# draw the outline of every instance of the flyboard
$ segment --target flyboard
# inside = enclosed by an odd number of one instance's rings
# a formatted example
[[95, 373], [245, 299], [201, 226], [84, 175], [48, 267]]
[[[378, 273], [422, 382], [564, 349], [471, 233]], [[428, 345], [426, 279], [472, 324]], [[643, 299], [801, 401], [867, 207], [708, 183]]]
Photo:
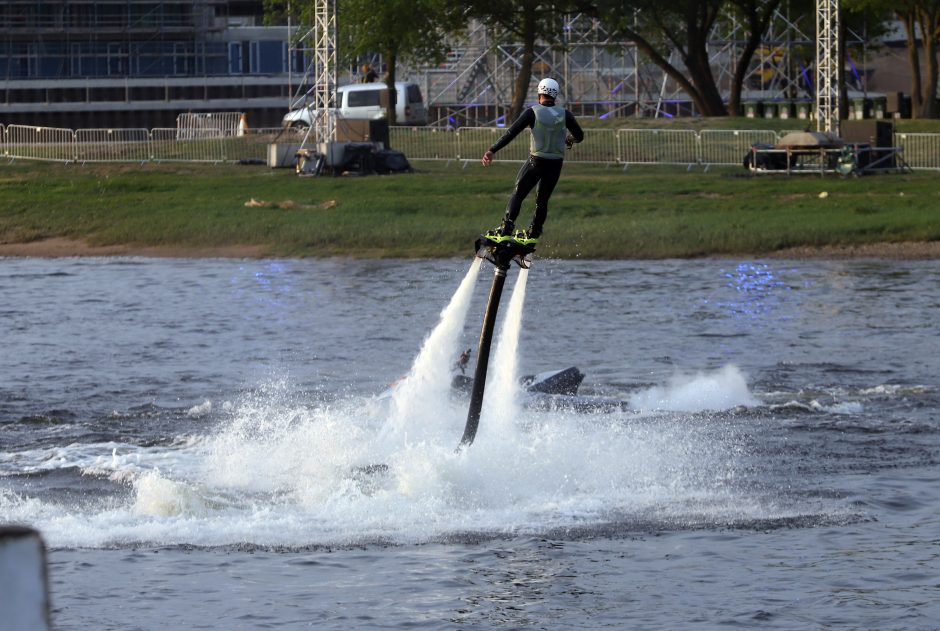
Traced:
[[496, 267], [488, 299], [481, 332], [466, 424], [458, 450], [473, 443], [478, 429], [488, 368], [490, 351], [497, 313], [507, 273], [513, 262], [526, 269], [531, 266], [531, 256], [535, 251], [536, 239], [530, 239], [522, 232], [517, 232], [513, 235], [503, 235], [497, 230], [491, 230], [478, 236], [475, 245], [475, 255], [492, 263]]

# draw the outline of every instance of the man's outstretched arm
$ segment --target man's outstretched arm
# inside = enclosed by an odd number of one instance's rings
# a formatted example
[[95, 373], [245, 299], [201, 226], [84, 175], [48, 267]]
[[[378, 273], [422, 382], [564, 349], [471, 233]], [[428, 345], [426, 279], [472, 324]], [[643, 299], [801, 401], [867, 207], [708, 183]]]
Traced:
[[527, 127], [533, 127], [535, 120], [535, 115], [532, 108], [527, 108], [516, 120], [496, 143], [494, 143], [484, 155], [482, 159], [483, 166], [488, 166], [492, 161], [494, 154], [510, 142]]

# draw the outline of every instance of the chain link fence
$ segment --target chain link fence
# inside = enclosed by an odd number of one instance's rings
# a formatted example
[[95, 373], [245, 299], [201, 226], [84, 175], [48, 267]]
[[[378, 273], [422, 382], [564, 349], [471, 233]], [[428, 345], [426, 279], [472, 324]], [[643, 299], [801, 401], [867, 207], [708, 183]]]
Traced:
[[[65, 162], [235, 162], [266, 164], [269, 144], [290, 142], [299, 143], [301, 138], [291, 131], [278, 128], [239, 130], [233, 133], [205, 127], [197, 134], [179, 128], [145, 129], [71, 129], [17, 125], [0, 126], [0, 154], [11, 160], [39, 160]], [[681, 165], [685, 166], [740, 165], [754, 144], [773, 145], [787, 133], [764, 130], [730, 130], [586, 129], [584, 140], [569, 151], [566, 158], [570, 162], [613, 165]], [[471, 128], [393, 127], [389, 132], [390, 145], [414, 161], [477, 161], [505, 132], [505, 128]], [[905, 164], [913, 169], [940, 170], [940, 133], [895, 133], [894, 146], [900, 148]], [[528, 158], [530, 130], [495, 154], [498, 161], [521, 162]]]

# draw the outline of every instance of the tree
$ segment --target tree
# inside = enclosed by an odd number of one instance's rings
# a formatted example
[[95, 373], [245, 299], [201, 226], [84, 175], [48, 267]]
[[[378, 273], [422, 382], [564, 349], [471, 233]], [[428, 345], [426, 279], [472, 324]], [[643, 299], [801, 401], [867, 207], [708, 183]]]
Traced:
[[[337, 53], [343, 64], [355, 61], [359, 56], [370, 53], [381, 53], [386, 69], [384, 80], [389, 92], [388, 121], [391, 126], [396, 122], [395, 104], [397, 97], [395, 85], [398, 63], [407, 61], [437, 63], [443, 59], [447, 51], [446, 36], [458, 30], [461, 25], [445, 0], [336, 0], [336, 18], [339, 44]], [[295, 17], [303, 23], [313, 24], [314, 0], [293, 0], [291, 7]], [[285, 19], [288, 0], [265, 0], [266, 15], [271, 19], [281, 21]]]
[[[940, 0], [901, 0], [894, 3], [895, 9], [903, 24], [907, 35], [907, 52], [912, 75], [911, 93], [912, 103], [912, 115], [916, 118], [937, 118], [940, 114], [937, 98], [938, 80], [938, 40], [940, 40]], [[918, 33], [924, 54], [924, 70], [921, 69]]]
[[[689, 95], [698, 110], [705, 116], [720, 116], [726, 113], [722, 97], [711, 71], [707, 47], [709, 37], [726, 0], [676, 0], [669, 2], [654, 0], [598, 0], [595, 5], [599, 18], [617, 33], [634, 42], [640, 52], [658, 66]], [[678, 53], [684, 70], [670, 60], [672, 49]]]
[[755, 54], [765, 34], [776, 11], [781, 4], [781, 0], [730, 0], [731, 10], [742, 18], [747, 28], [746, 38], [742, 49], [737, 60], [731, 86], [727, 108], [727, 112], [731, 115], [735, 115], [740, 111], [742, 90], [745, 78]]
[[[872, 12], [880, 18], [887, 13], [893, 13], [903, 23], [907, 40], [906, 45], [911, 73], [911, 87], [912, 115], [916, 118], [940, 118], [940, 108], [937, 100], [938, 78], [938, 48], [940, 48], [940, 0], [845, 0], [846, 8], [857, 13]], [[921, 66], [921, 49], [924, 55], [924, 67]]]
[[540, 2], [536, 0], [473, 0], [459, 5], [454, 9], [465, 19], [477, 19], [491, 29], [507, 34], [522, 44], [522, 52], [514, 82], [509, 110], [506, 117], [507, 122], [514, 120], [523, 110], [532, 78], [532, 70], [535, 59], [536, 42], [546, 36], [561, 33], [562, 16], [572, 3], [564, 2]]
[[[645, 56], [658, 66], [689, 95], [699, 112], [707, 116], [721, 116], [738, 112], [743, 84], [753, 58], [781, 1], [777, 0], [677, 0], [667, 3], [656, 0], [598, 0], [593, 6], [599, 17], [619, 34], [631, 40]], [[740, 18], [747, 28], [744, 44], [737, 57], [727, 107], [712, 71], [708, 51], [708, 44], [718, 20], [733, 14]], [[677, 65], [670, 58], [672, 49], [677, 52], [682, 63]]]
[[389, 93], [388, 121], [391, 126], [396, 122], [395, 104], [397, 96], [395, 86], [398, 63], [406, 61], [439, 63], [447, 53], [446, 36], [456, 31], [461, 25], [445, 0], [339, 0], [338, 27], [345, 36], [341, 39], [349, 48], [341, 53], [346, 58], [377, 52], [382, 53], [386, 71], [384, 79]]

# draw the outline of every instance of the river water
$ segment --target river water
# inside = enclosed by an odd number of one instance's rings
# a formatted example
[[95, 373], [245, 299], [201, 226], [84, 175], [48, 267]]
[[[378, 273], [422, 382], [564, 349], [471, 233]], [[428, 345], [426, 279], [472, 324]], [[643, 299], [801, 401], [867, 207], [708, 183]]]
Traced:
[[[523, 374], [577, 366], [587, 375], [580, 393], [625, 402], [622, 408], [584, 413], [561, 406], [485, 405], [475, 444], [458, 452], [468, 402], [439, 388], [412, 387], [419, 362], [428, 382], [447, 383], [457, 352], [475, 346], [493, 268], [468, 273], [469, 261], [193, 260], [127, 259], [0, 259], [0, 521], [32, 524], [48, 543], [54, 621], [57, 629], [464, 628], [835, 628], [936, 629], [940, 618], [940, 345], [937, 341], [940, 262], [724, 260], [625, 262], [538, 260], [529, 272], [521, 321], [506, 343]], [[460, 283], [469, 288], [466, 320], [450, 306]], [[518, 271], [512, 269], [503, 300], [506, 314]], [[431, 334], [438, 354], [416, 357]], [[441, 313], [446, 306], [453, 333], [443, 336]], [[386, 387], [407, 374], [406, 384], [384, 396]]]

